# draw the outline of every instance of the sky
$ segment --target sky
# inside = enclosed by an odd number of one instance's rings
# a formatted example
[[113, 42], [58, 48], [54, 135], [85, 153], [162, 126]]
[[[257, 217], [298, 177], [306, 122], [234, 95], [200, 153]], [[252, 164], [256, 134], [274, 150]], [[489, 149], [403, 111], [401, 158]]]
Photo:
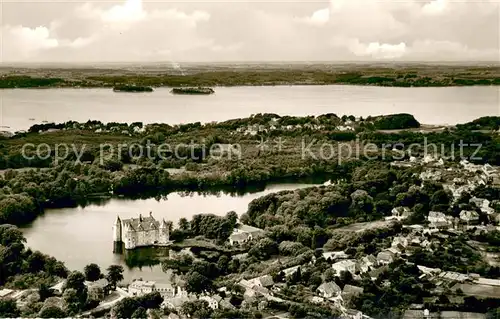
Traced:
[[500, 0], [376, 0], [284, 1], [200, 0], [196, 1], [144, 0], [105, 1], [99, 0], [3, 0], [1, 7], [1, 62], [124, 62], [157, 61], [188, 62], [283, 61], [500, 61]]

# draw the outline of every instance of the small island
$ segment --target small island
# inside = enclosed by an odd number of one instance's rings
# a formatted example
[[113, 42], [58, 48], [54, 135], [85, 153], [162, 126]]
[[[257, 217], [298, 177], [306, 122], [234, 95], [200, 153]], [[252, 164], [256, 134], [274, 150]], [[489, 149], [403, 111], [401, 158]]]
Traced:
[[133, 86], [125, 85], [123, 86], [115, 86], [113, 89], [114, 92], [153, 92], [153, 88], [152, 87], [144, 86]]
[[170, 93], [177, 94], [194, 94], [207, 95], [215, 93], [215, 92], [212, 88], [204, 87], [185, 87], [181, 88], [173, 88]]

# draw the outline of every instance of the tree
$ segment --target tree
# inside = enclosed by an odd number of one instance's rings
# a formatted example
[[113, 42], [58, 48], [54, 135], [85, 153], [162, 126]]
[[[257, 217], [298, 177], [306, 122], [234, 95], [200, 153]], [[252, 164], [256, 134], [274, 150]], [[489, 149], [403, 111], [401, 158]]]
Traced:
[[345, 284], [349, 284], [353, 281], [353, 277], [351, 273], [348, 271], [341, 271], [340, 274], [340, 280], [345, 286]]
[[123, 280], [124, 279], [123, 274], [124, 270], [122, 266], [120, 265], [112, 265], [107, 268], [107, 272], [108, 272], [106, 277], [107, 279], [110, 283], [112, 287], [116, 288], [117, 283]]
[[60, 308], [56, 306], [48, 306], [42, 308], [39, 314], [39, 317], [44, 318], [66, 318], [67, 316], [67, 314]]
[[185, 232], [189, 232], [190, 228], [190, 225], [187, 219], [185, 218], [180, 218], [179, 221], [179, 227], [181, 231]]
[[[16, 226], [7, 224], [3, 224], [5, 225], [0, 225], [0, 245], [5, 246], [9, 246], [14, 243], [22, 243], [24, 248], [24, 243], [26, 243], [26, 239], [25, 239], [23, 234]], [[0, 212], [2, 208], [3, 207], [0, 207]]]
[[44, 270], [45, 266], [46, 256], [40, 252], [39, 251], [35, 251], [29, 255], [27, 259], [28, 267], [29, 272], [33, 273], [37, 273]]
[[321, 277], [318, 273], [313, 273], [309, 279], [309, 284], [314, 287], [315, 290], [318, 286], [320, 286], [322, 282], [322, 278]]
[[69, 289], [74, 289], [78, 292], [81, 292], [86, 289], [85, 282], [85, 277], [82, 273], [78, 271], [73, 271], [68, 277], [65, 284], [64, 290]]
[[113, 172], [122, 170], [123, 166], [123, 164], [121, 161], [114, 159], [109, 159], [111, 160], [106, 160], [104, 164], [103, 165], [104, 169], [108, 170]]
[[139, 303], [133, 298], [131, 298], [127, 297], [118, 302], [113, 308], [114, 312], [116, 318], [130, 318], [137, 309], [139, 307]]
[[237, 213], [233, 211], [231, 211], [226, 214], [226, 219], [228, 222], [229, 220], [230, 226], [231, 224], [233, 229], [236, 225], [238, 218]]
[[197, 294], [210, 290], [212, 287], [212, 282], [206, 277], [195, 271], [190, 271], [186, 276], [186, 290], [189, 292]]
[[147, 312], [145, 308], [141, 307], [138, 307], [133, 313], [131, 317], [131, 318], [135, 318], [139, 319], [148, 318]]
[[333, 268], [329, 268], [325, 271], [324, 276], [324, 282], [330, 282], [334, 281], [335, 277], [335, 270]]
[[142, 307], [146, 309], [155, 309], [160, 308], [160, 307], [164, 300], [160, 293], [158, 292], [154, 292], [143, 295], [137, 298], [137, 300], [141, 306]]
[[376, 212], [381, 215], [385, 216], [390, 215], [393, 205], [387, 200], [380, 200], [375, 203]]
[[440, 189], [433, 194], [431, 198], [431, 206], [449, 205], [451, 198], [449, 194], [449, 193], [442, 189]]
[[92, 263], [84, 267], [84, 269], [85, 279], [88, 281], [96, 281], [100, 279], [102, 275], [101, 272], [101, 271], [98, 265], [94, 263]]
[[250, 257], [251, 256], [254, 257], [260, 260], [267, 260], [273, 255], [278, 253], [278, 247], [277, 243], [269, 238], [262, 238], [250, 249], [248, 253]]
[[218, 260], [217, 265], [217, 267], [219, 271], [219, 273], [224, 274], [227, 272], [229, 264], [229, 258], [225, 255], [221, 255]]
[[212, 310], [209, 307], [209, 305], [207, 301], [203, 300], [193, 300], [195, 301], [190, 301], [183, 303], [181, 307], [181, 311], [184, 315], [189, 316], [195, 318], [210, 318]]
[[444, 305], [448, 305], [450, 302], [449, 298], [445, 295], [444, 294], [439, 296], [439, 303]]
[[53, 294], [51, 290], [45, 283], [41, 283], [39, 286], [38, 292], [40, 297], [40, 301], [42, 302], [46, 300], [48, 298], [53, 296]]
[[78, 313], [81, 309], [82, 310], [87, 300], [86, 290], [85, 293], [85, 300], [84, 298], [76, 289], [72, 288], [69, 288], [64, 290], [63, 297], [64, 302], [65, 300], [66, 309], [68, 313], [73, 315]]
[[17, 307], [16, 302], [12, 299], [4, 299], [0, 300], [0, 318], [15, 318], [19, 317], [20, 313], [19, 309]]
[[231, 259], [228, 266], [228, 270], [230, 273], [234, 273], [239, 271], [240, 266], [240, 262], [239, 259], [234, 258], [232, 259]]

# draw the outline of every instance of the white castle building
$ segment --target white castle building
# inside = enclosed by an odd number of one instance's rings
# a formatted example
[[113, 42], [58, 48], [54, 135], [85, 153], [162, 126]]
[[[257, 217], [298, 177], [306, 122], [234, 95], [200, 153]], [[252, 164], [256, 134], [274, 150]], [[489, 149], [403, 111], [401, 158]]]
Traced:
[[122, 219], [118, 215], [113, 227], [113, 238], [115, 250], [120, 250], [116, 247], [123, 247], [126, 249], [133, 249], [138, 247], [157, 246], [165, 246], [169, 244], [169, 231], [170, 226], [164, 219], [160, 222], [155, 219], [150, 212], [149, 217], [138, 216], [140, 218]]

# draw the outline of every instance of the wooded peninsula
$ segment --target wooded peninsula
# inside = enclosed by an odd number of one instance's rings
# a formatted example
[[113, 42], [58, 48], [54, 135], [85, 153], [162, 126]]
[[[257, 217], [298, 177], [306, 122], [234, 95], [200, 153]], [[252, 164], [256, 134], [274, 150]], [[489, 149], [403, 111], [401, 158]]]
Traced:
[[42, 68], [20, 67], [4, 67], [0, 69], [0, 88], [22, 88], [81, 87], [85, 88], [112, 87], [124, 85], [132, 85], [156, 87], [179, 87], [248, 86], [277, 85], [362, 85], [396, 87], [442, 87], [447, 86], [500, 85], [500, 69], [499, 64], [466, 66], [459, 65], [405, 64], [398, 65], [374, 64], [290, 64], [214, 65], [187, 65], [173, 67], [169, 64], [151, 64], [139, 68], [124, 66], [120, 67], [58, 66], [49, 66]]

